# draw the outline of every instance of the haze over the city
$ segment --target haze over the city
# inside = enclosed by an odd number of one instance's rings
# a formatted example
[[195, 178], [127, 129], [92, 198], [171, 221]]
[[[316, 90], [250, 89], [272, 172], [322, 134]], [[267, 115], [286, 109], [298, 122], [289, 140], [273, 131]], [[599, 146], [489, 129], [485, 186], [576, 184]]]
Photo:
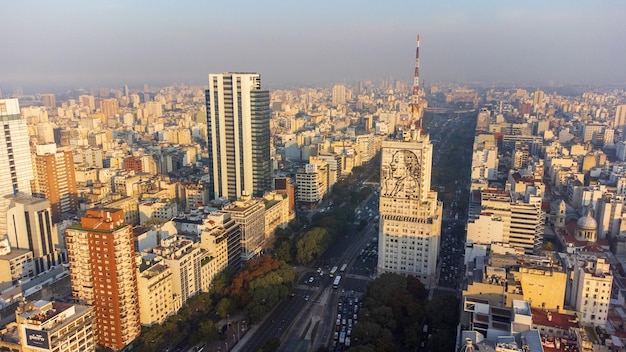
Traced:
[[447, 81], [493, 81], [517, 83], [574, 83], [619, 84], [626, 82], [626, 45], [624, 45], [626, 2], [616, 1], [594, 2], [546, 1], [448, 1], [441, 4], [429, 1], [294, 1], [104, 1], [94, 2], [72, 1], [13, 1], [3, 4], [2, 30], [4, 51], [0, 58], [0, 87], [6, 96], [20, 86], [25, 92], [80, 87], [183, 83], [205, 85], [208, 72], [252, 71], [261, 73], [267, 87], [301, 86], [392, 77], [409, 81], [413, 75], [416, 34], [421, 33], [420, 77], [428, 82]]

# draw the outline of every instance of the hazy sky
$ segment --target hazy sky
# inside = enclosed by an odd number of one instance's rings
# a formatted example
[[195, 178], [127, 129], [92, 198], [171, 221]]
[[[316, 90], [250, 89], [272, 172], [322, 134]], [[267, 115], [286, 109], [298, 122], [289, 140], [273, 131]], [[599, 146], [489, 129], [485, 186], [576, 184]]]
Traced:
[[421, 33], [420, 77], [428, 82], [445, 81], [473, 81], [593, 83], [626, 83], [626, 0], [593, 1], [558, 0], [522, 1], [396, 1], [339, 0], [325, 1], [273, 0], [228, 1], [224, 0], [120, 1], [43, 1], [5, 1], [2, 5], [0, 71], [0, 87], [7, 96], [17, 85], [28, 91], [42, 87], [74, 87], [163, 85], [175, 82], [206, 85], [208, 72], [251, 71], [262, 73], [262, 84], [268, 87], [301, 86], [392, 77], [408, 81], [413, 79], [416, 34]]

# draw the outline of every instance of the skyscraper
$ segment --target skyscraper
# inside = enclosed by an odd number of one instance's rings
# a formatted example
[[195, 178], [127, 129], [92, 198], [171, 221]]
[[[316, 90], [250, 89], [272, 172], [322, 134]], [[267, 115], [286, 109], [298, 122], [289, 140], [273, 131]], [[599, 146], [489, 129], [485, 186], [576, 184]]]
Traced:
[[332, 104], [333, 106], [344, 105], [346, 102], [346, 89], [345, 85], [341, 84], [336, 84], [333, 86], [332, 93]]
[[50, 204], [47, 200], [33, 197], [27, 194], [21, 193], [5, 197], [10, 200], [10, 205], [5, 215], [8, 220], [7, 233], [11, 247], [23, 249], [27, 249], [33, 252], [35, 274], [39, 274], [49, 269], [54, 266], [61, 264], [62, 260], [60, 248], [58, 248], [58, 238], [55, 227], [53, 226], [51, 217]]
[[2, 180], [0, 183], [0, 236], [7, 234], [7, 220], [6, 216], [10, 200], [3, 196], [15, 194], [19, 191], [27, 194], [31, 194], [31, 182], [33, 179], [33, 172], [29, 144], [29, 140], [26, 122], [21, 117], [18, 99], [12, 98], [10, 99], [0, 99], [0, 125], [2, 129], [0, 136], [0, 175], [2, 175]]
[[71, 227], [66, 230], [67, 251], [73, 297], [81, 302], [95, 307], [98, 345], [105, 346], [115, 350], [120, 350], [137, 338], [141, 332], [138, 300], [137, 267], [135, 260], [134, 240], [132, 226], [125, 223], [123, 210], [110, 208], [94, 208], [87, 211], [86, 215], [82, 217], [80, 223]]
[[419, 130], [412, 129], [404, 134], [404, 141], [384, 141], [382, 147], [381, 174], [379, 242], [378, 273], [393, 273], [416, 276], [427, 287], [435, 284], [437, 259], [439, 251], [443, 204], [437, 200], [437, 192], [430, 190], [433, 147], [427, 135], [421, 135]]
[[50, 203], [52, 211], [52, 218], [55, 223], [61, 220], [62, 213], [76, 213], [78, 206], [78, 202], [73, 157], [73, 153], [69, 150], [57, 150], [56, 144], [37, 145], [36, 154], [34, 157], [34, 173], [33, 192], [43, 195]]
[[212, 198], [226, 198], [234, 200], [245, 194], [260, 196], [271, 187], [270, 128], [269, 91], [261, 89], [260, 75], [256, 73], [225, 73], [221, 74], [209, 74], [209, 88], [206, 92], [206, 102], [209, 156], [212, 160], [209, 164], [209, 172], [212, 186], [210, 190]]
[[44, 106], [48, 108], [56, 108], [56, 99], [54, 94], [43, 94], [42, 97]]
[[621, 128], [625, 126], [626, 124], [626, 104], [622, 104], [624, 105], [619, 105], [616, 107], [616, 111], [614, 119], [614, 128]]

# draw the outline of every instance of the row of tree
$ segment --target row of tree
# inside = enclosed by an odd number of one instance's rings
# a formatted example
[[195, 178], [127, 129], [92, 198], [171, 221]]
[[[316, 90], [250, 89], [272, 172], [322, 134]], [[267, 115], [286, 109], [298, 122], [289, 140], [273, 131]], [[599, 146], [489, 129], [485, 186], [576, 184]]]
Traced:
[[[369, 283], [364, 306], [358, 313], [359, 321], [355, 326], [352, 334], [354, 343], [350, 351], [362, 352], [377, 351], [413, 351], [423, 344], [428, 346], [428, 351], [453, 351], [455, 346], [455, 335], [458, 318], [458, 300], [452, 295], [436, 295], [432, 301], [428, 301], [428, 292], [417, 278], [411, 276], [407, 277], [394, 274], [384, 274]], [[430, 339], [423, 332], [423, 326], [429, 324]]]
[[295, 280], [295, 270], [285, 262], [268, 255], [264, 255], [250, 261], [243, 270], [237, 273], [226, 271], [217, 276], [211, 292], [218, 301], [215, 312], [223, 318], [240, 310], [244, 311], [249, 321], [253, 323], [260, 321], [275, 305], [289, 293]]
[[295, 278], [295, 272], [292, 267], [268, 255], [264, 255], [249, 262], [243, 270], [238, 273], [235, 268], [228, 267], [214, 278], [210, 293], [201, 293], [188, 299], [184, 306], [177, 313], [167, 318], [163, 324], [157, 324], [144, 328], [134, 351], [141, 352], [162, 350], [179, 342], [185, 340], [194, 345], [205, 342], [209, 343], [220, 338], [220, 331], [219, 320], [233, 314], [238, 311], [243, 311], [251, 322], [256, 322], [260, 320], [282, 299], [286, 296], [293, 286]]

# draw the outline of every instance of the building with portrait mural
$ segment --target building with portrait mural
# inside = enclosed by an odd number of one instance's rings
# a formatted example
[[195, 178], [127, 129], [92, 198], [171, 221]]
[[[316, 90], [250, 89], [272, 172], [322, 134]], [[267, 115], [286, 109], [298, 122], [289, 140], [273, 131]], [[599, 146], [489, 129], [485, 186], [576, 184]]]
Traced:
[[377, 271], [379, 275], [383, 273], [393, 273], [416, 276], [427, 288], [436, 284], [436, 267], [439, 250], [443, 205], [437, 198], [437, 192], [430, 190], [433, 146], [427, 134], [422, 135], [420, 130], [412, 129], [403, 133], [401, 140], [384, 141], [382, 145], [380, 205], [379, 246]]

